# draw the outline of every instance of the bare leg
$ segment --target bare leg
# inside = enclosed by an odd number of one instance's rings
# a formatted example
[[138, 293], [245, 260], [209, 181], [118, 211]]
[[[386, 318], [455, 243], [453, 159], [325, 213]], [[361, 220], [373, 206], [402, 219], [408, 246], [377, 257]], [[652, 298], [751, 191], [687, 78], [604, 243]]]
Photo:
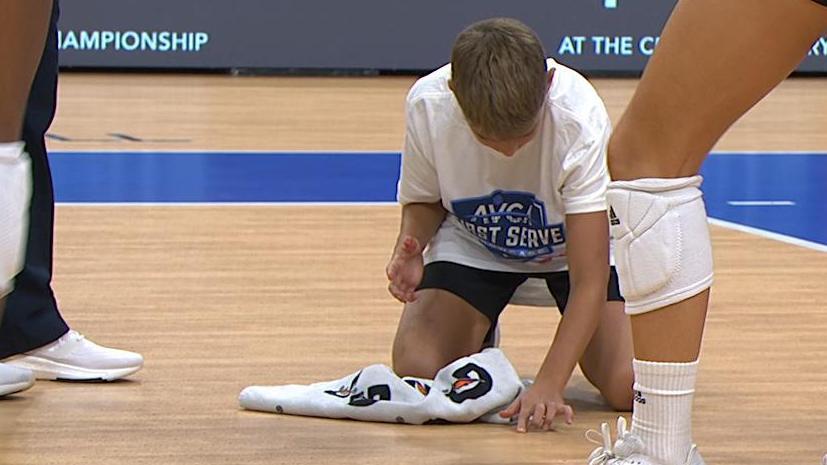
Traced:
[[[616, 205], [625, 207], [624, 199], [646, 199], [636, 207], [645, 209], [648, 201], [671, 205], [668, 178], [686, 178], [696, 175], [708, 153], [728, 128], [794, 70], [817, 38], [827, 27], [827, 8], [810, 0], [680, 0], [664, 30], [659, 44], [630, 103], [610, 140], [608, 158], [612, 179], [631, 182], [617, 185]], [[644, 440], [643, 454], [665, 465], [703, 462], [691, 447], [691, 412], [697, 366], [709, 296], [708, 289], [676, 303], [658, 298], [654, 309], [632, 316], [635, 359], [635, 389], [642, 393], [634, 406], [632, 432]], [[689, 281], [703, 282], [703, 270], [677, 267]], [[699, 250], [709, 256], [708, 237], [686, 237], [686, 244], [706, 242]], [[633, 261], [638, 253], [641, 264], [652, 258], [639, 248], [624, 250]], [[702, 204], [696, 204], [694, 223], [689, 223], [698, 230], [704, 219]], [[634, 282], [632, 274], [620, 272], [621, 285]], [[675, 217], [664, 215], [665, 226], [674, 227]], [[619, 218], [619, 225], [628, 225], [631, 218]], [[665, 303], [657, 308], [658, 299]]]
[[487, 318], [461, 298], [447, 291], [435, 289], [420, 290], [418, 299], [414, 302], [406, 304], [398, 328], [393, 347], [393, 368], [398, 376], [413, 376], [432, 379], [440, 369], [459, 358], [479, 352], [485, 336], [491, 323]]
[[[0, 118], [0, 144], [20, 141], [23, 121], [30, 88], [43, 50], [48, 29], [52, 0], [0, 0], [0, 55]], [[2, 321], [5, 298], [0, 303], [0, 322]]]
[[[657, 311], [631, 316], [635, 356], [641, 360], [684, 362], [690, 362], [698, 359], [703, 332], [709, 295], [708, 290], [691, 298], [670, 306], [664, 307]], [[675, 345], [675, 338], [678, 333], [682, 334], [680, 338], [684, 343]], [[666, 358], [663, 354], [669, 354]]]
[[31, 84], [44, 46], [52, 4], [52, 0], [0, 0], [0, 62], [2, 66], [0, 70], [0, 143], [20, 140], [25, 109]]
[[[25, 216], [24, 210], [20, 210], [20, 179], [27, 179], [28, 170], [20, 171], [20, 147], [12, 144], [21, 140], [23, 122], [30, 89], [45, 43], [52, 5], [52, 0], [0, 0], [0, 149], [3, 153], [3, 191], [0, 197], [0, 216], [5, 222], [0, 235], [2, 246], [9, 249], [1, 251], [4, 258], [2, 283], [5, 295], [15, 270], [15, 265], [22, 250], [13, 251], [20, 246], [24, 233], [20, 223]], [[0, 395], [6, 395], [26, 389], [34, 383], [32, 372], [0, 364]], [[0, 298], [0, 322], [2, 322], [6, 299], [3, 294]]]
[[633, 392], [632, 388], [633, 382], [632, 360], [633, 356], [632, 337], [629, 318], [624, 312], [624, 306], [622, 302], [607, 302], [599, 325], [580, 361], [580, 366], [585, 376], [601, 393], [613, 409], [620, 411], [629, 411], [632, 407]]
[[[609, 162], [613, 179], [666, 178], [696, 175], [709, 151], [728, 128], [790, 73], [804, 57], [815, 40], [827, 27], [827, 9], [809, 0], [681, 0], [664, 30], [661, 40], [627, 109], [618, 124], [609, 146]], [[674, 310], [632, 317], [636, 355], [648, 354], [647, 360], [683, 361], [686, 354], [699, 352], [702, 333], [708, 298], [706, 293], [668, 307]], [[673, 325], [672, 320], [695, 320], [692, 331], [685, 331], [683, 325]], [[661, 344], [643, 334], [668, 335], [669, 344]], [[651, 331], [655, 327], [666, 331]]]
[[658, 178], [691, 176], [695, 174], [709, 151], [728, 128], [794, 70], [817, 38], [827, 27], [827, 8], [809, 0], [680, 0], [664, 30], [656, 51], [648, 65], [633, 98], [616, 127], [609, 149], [609, 162], [613, 179], [624, 180], [651, 177]]

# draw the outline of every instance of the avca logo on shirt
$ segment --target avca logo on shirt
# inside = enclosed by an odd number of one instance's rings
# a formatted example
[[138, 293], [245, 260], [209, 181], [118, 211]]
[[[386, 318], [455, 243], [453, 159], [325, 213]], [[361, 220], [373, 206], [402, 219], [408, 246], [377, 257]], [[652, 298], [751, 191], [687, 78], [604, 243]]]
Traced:
[[565, 244], [565, 232], [563, 223], [548, 225], [546, 209], [544, 203], [536, 198], [534, 194], [527, 192], [497, 190], [486, 196], [456, 200], [452, 202], [453, 211], [462, 226], [475, 236], [494, 254], [503, 258], [530, 261], [545, 261], [551, 258], [555, 245]]

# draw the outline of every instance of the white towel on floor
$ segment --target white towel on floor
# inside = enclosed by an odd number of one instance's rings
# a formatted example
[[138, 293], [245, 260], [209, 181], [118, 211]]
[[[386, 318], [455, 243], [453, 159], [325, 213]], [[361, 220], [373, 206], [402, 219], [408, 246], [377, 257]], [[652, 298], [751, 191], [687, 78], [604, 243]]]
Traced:
[[523, 384], [511, 364], [500, 349], [486, 349], [481, 353], [462, 358], [450, 364], [438, 372], [435, 379], [400, 378], [386, 365], [372, 365], [341, 379], [307, 385], [263, 386], [251, 386], [244, 389], [239, 396], [240, 405], [246, 409], [286, 414], [368, 421], [416, 424], [439, 422], [462, 423], [477, 421], [496, 423], [508, 423], [509, 419], [503, 419], [496, 415], [520, 394]]

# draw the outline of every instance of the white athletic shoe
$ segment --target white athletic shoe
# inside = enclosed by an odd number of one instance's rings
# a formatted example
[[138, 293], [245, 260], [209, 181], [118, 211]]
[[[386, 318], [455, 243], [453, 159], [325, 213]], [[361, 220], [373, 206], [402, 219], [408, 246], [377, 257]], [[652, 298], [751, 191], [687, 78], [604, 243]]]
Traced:
[[[627, 430], [625, 418], [619, 417], [617, 421], [617, 440], [612, 444], [610, 426], [606, 423], [601, 424], [601, 433], [591, 430], [587, 431], [587, 439], [600, 445], [590, 455], [588, 459], [588, 465], [705, 465], [704, 461], [694, 444], [692, 446], [685, 461], [680, 464], [669, 464], [663, 463], [641, 453], [644, 444], [641, 439]], [[600, 436], [599, 440], [592, 439], [592, 435]]]
[[0, 396], [3, 396], [26, 390], [34, 385], [35, 379], [34, 375], [30, 370], [7, 365], [0, 363]]
[[31, 370], [38, 379], [76, 381], [112, 381], [133, 374], [143, 367], [143, 358], [140, 354], [101, 346], [89, 340], [74, 330], [70, 330], [54, 342], [26, 353], [4, 360], [7, 364]]

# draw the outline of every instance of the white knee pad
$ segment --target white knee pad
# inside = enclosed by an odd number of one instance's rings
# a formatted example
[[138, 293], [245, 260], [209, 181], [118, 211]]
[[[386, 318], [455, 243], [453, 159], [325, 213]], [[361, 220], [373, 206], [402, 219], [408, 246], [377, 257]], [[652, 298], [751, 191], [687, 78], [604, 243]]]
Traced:
[[640, 314], [682, 301], [699, 293], [711, 286], [713, 278], [712, 252], [706, 213], [700, 188], [702, 176], [694, 176], [687, 178], [665, 179], [655, 178], [610, 182], [607, 194], [610, 211], [610, 224], [614, 247], [614, 258], [628, 314]]
[[28, 227], [28, 211], [31, 189], [30, 159], [23, 149], [25, 145], [21, 142], [0, 144], [0, 297], [7, 295], [12, 290], [14, 278], [21, 269], [23, 257], [25, 253], [25, 240]]

